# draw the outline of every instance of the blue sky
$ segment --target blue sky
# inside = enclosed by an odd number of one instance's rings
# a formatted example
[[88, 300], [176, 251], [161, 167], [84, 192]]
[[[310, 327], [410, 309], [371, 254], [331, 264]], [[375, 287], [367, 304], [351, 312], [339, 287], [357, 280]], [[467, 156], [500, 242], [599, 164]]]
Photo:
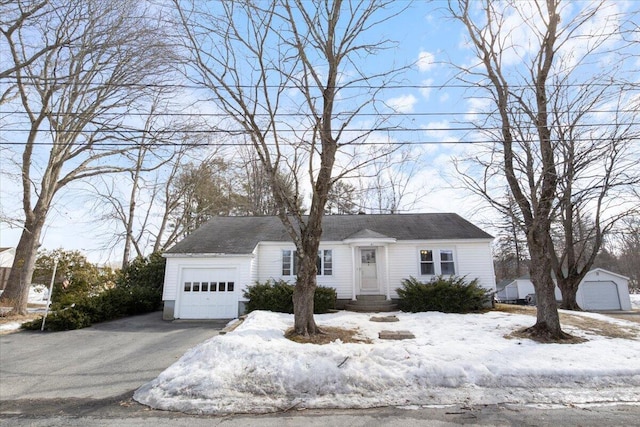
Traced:
[[[412, 3], [408, 10], [385, 25], [383, 35], [398, 42], [398, 47], [365, 65], [374, 69], [380, 64], [416, 64], [404, 74], [400, 86], [385, 92], [385, 101], [401, 114], [404, 124], [413, 130], [392, 135], [394, 139], [417, 143], [410, 147], [411, 153], [422, 160], [422, 167], [412, 178], [411, 184], [417, 192], [422, 191], [423, 197], [419, 202], [406, 207], [405, 211], [424, 212], [456, 212], [481, 226], [494, 215], [489, 209], [481, 209], [482, 204], [468, 193], [457, 188], [451, 158], [473, 148], [468, 144], [454, 144], [469, 137], [465, 131], [455, 129], [465, 127], [466, 114], [485, 104], [470, 90], [465, 91], [453, 77], [456, 71], [448, 63], [467, 64], [473, 60], [471, 51], [465, 48], [462, 26], [446, 16], [446, 1], [418, 1]], [[61, 247], [68, 250], [83, 250], [92, 261], [103, 262], [119, 259], [119, 254], [103, 250], [104, 238], [113, 230], [97, 228], [93, 220], [96, 214], [91, 212], [91, 202], [79, 197], [80, 191], [76, 185], [62, 191], [55, 201], [43, 234], [43, 248], [50, 249]], [[18, 187], [4, 175], [0, 179], [0, 201], [3, 215], [19, 216], [20, 200]], [[0, 226], [0, 246], [16, 246], [20, 230], [4, 222]], [[9, 154], [3, 149], [0, 153], [0, 167], [4, 173], [12, 170]], [[13, 125], [11, 117], [3, 117], [3, 126]], [[397, 8], [407, 4], [403, 1], [397, 1]], [[526, 38], [526, 33], [518, 32], [518, 36]]]

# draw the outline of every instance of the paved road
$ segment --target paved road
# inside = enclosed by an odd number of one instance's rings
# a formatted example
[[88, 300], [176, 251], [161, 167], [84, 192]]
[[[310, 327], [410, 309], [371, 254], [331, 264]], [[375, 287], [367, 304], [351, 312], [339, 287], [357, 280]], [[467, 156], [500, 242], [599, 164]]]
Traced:
[[640, 406], [612, 406], [581, 408], [567, 407], [557, 409], [501, 405], [466, 407], [462, 406], [435, 408], [379, 408], [364, 410], [308, 410], [256, 416], [240, 415], [219, 417], [190, 415], [152, 410], [131, 400], [134, 390], [152, 379], [194, 345], [218, 334], [224, 322], [163, 322], [159, 312], [96, 325], [83, 330], [54, 333], [22, 332], [0, 336], [0, 426], [177, 426], [193, 427], [202, 426], [274, 426], [368, 426], [449, 426], [466, 424], [492, 426], [579, 426], [640, 425]]
[[0, 336], [0, 401], [28, 399], [79, 398], [102, 399], [129, 393], [151, 380], [175, 361], [188, 349], [217, 334], [226, 322], [162, 322], [161, 311], [147, 314], [99, 324], [80, 330], [53, 333], [21, 332]]

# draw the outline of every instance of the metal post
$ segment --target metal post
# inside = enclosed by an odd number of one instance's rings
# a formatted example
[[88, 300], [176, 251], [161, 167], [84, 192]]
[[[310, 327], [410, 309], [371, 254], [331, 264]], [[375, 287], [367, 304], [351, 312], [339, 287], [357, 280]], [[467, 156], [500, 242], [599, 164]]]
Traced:
[[44, 330], [46, 318], [47, 317], [51, 300], [54, 282], [57, 270], [58, 260], [59, 259], [55, 258], [54, 261], [53, 271], [50, 283], [47, 301], [45, 311], [45, 313], [42, 321], [41, 330], [42, 331]]

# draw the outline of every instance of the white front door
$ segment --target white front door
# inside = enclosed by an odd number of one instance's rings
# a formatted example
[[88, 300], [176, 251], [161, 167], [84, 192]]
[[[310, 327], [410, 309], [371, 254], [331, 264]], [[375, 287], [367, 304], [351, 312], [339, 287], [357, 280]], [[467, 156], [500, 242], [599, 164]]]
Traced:
[[379, 288], [378, 271], [376, 259], [377, 253], [376, 248], [360, 248], [360, 292], [363, 294], [376, 294], [380, 292]]

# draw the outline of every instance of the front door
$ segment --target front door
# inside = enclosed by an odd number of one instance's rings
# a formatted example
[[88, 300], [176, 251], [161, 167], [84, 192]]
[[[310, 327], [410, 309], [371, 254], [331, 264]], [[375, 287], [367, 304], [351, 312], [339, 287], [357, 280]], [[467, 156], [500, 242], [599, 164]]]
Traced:
[[375, 248], [360, 248], [360, 291], [364, 294], [375, 294], [379, 293], [378, 273], [376, 259], [377, 252]]

